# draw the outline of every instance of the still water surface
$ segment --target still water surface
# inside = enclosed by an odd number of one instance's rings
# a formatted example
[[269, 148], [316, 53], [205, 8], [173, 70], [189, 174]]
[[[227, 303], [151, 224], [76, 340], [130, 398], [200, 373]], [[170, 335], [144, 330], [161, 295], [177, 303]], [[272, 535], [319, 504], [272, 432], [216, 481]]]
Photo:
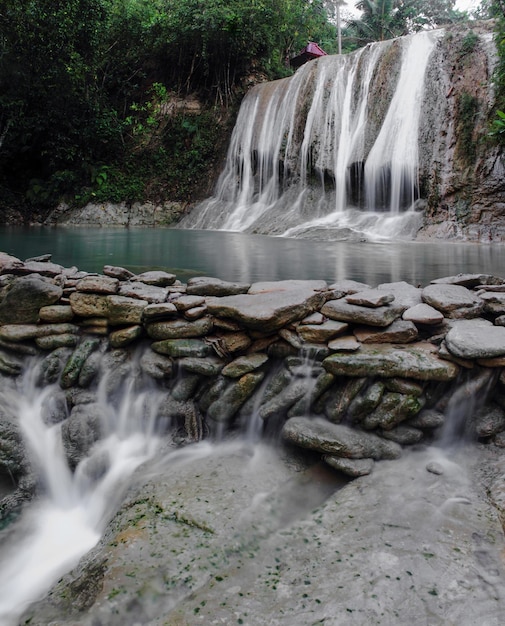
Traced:
[[52, 260], [67, 267], [74, 265], [86, 271], [101, 272], [105, 264], [123, 266], [137, 273], [149, 269], [163, 269], [176, 273], [181, 280], [200, 275], [213, 276], [226, 280], [250, 282], [261, 280], [278, 280], [290, 278], [306, 279], [317, 278], [332, 282], [345, 278], [364, 281], [374, 286], [382, 282], [403, 280], [415, 284], [425, 284], [435, 278], [462, 272], [488, 273], [505, 276], [505, 244], [487, 245], [443, 242], [439, 243], [402, 242], [373, 243], [333, 242], [282, 238], [231, 232], [201, 230], [97, 228], [2, 227], [0, 231], [0, 250], [23, 259], [52, 252]]

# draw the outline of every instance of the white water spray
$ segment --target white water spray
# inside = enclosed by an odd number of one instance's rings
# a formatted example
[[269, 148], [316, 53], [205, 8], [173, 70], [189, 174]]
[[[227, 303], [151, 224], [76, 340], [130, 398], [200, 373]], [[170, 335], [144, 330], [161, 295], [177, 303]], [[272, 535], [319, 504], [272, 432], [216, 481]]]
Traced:
[[[93, 445], [86, 458], [79, 462], [74, 472], [69, 468], [61, 438], [61, 424], [45, 424], [44, 419], [44, 404], [56, 389], [48, 387], [42, 390], [34, 385], [35, 376], [32, 370], [19, 393], [5, 392], [1, 399], [17, 411], [21, 428], [34, 469], [40, 479], [42, 494], [29, 506], [12, 532], [15, 540], [4, 546], [0, 570], [0, 623], [4, 626], [14, 626], [22, 612], [30, 603], [39, 599], [60, 576], [77, 564], [80, 558], [97, 544], [108, 522], [120, 504], [134, 474], [138, 477], [139, 468], [159, 452], [161, 440], [157, 433], [156, 420], [160, 397], [148, 391], [135, 392], [132, 377], [123, 392], [119, 407], [112, 404], [105, 394], [106, 378], [102, 381], [100, 400], [96, 405], [99, 412], [102, 437]], [[196, 445], [183, 450], [175, 450], [167, 454], [166, 461], [173, 461], [209, 453], [209, 448]]]
[[[334, 239], [358, 239], [380, 240], [400, 237], [412, 238], [421, 224], [413, 209], [419, 194], [418, 167], [418, 139], [426, 70], [431, 54], [442, 31], [435, 31], [370, 45], [350, 55], [327, 56], [304, 65], [290, 78], [255, 86], [244, 99], [232, 137], [225, 168], [218, 182], [215, 196], [205, 202], [180, 224], [185, 228], [204, 228], [254, 232], [292, 237], [305, 237], [324, 231]], [[388, 107], [383, 102], [384, 80], [392, 94]], [[398, 72], [391, 65], [391, 58], [398, 59]]]

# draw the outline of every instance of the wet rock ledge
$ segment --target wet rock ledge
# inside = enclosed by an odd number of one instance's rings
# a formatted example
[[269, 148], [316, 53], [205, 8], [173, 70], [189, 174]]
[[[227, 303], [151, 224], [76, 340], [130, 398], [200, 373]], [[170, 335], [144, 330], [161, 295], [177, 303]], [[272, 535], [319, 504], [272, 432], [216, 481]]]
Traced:
[[[151, 271], [136, 275], [121, 267], [105, 266], [101, 276], [54, 264], [49, 255], [24, 261], [0, 252], [0, 370], [4, 383], [18, 377], [32, 358], [40, 358], [39, 385], [56, 385], [46, 419], [61, 423], [69, 461], [74, 465], [100, 435], [93, 409], [99, 381], [107, 374], [108, 390], [118, 389], [127, 373], [133, 370], [140, 384], [152, 383], [165, 394], [159, 415], [182, 442], [197, 440], [214, 433], [249, 428], [254, 422], [266, 434], [281, 434], [286, 442], [318, 452], [330, 466], [353, 477], [371, 472], [375, 461], [400, 457], [403, 446], [410, 446], [437, 436], [449, 437], [464, 433], [505, 447], [505, 279], [491, 275], [465, 274], [438, 279], [421, 288], [402, 282], [372, 286], [347, 280], [330, 285], [320, 280], [293, 280], [239, 284], [208, 277], [191, 278], [186, 285], [165, 271]], [[21, 483], [25, 466], [14, 419], [4, 409], [0, 419], [0, 474], [13, 476]]]

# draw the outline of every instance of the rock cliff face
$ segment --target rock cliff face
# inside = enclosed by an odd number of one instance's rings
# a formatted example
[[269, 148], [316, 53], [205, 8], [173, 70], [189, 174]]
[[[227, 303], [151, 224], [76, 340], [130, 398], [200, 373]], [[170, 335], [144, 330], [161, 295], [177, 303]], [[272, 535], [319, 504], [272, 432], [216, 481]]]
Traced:
[[427, 73], [427, 94], [420, 132], [421, 177], [427, 203], [424, 215], [424, 223], [418, 238], [434, 238], [461, 239], [487, 242], [505, 240], [505, 159], [503, 153], [488, 136], [489, 124], [493, 114], [494, 100], [492, 77], [496, 59], [490, 24], [482, 23], [470, 31], [448, 30], [435, 51]]
[[494, 104], [492, 77], [496, 59], [491, 23], [475, 23], [473, 30], [452, 29], [419, 33], [414, 36], [374, 44], [345, 57], [331, 56], [306, 64], [293, 77], [256, 86], [244, 99], [229, 149], [228, 159], [213, 196], [181, 221], [184, 227], [232, 229], [288, 236], [334, 239], [411, 237], [461, 239], [479, 241], [502, 241], [504, 236], [504, 157], [487, 135]]

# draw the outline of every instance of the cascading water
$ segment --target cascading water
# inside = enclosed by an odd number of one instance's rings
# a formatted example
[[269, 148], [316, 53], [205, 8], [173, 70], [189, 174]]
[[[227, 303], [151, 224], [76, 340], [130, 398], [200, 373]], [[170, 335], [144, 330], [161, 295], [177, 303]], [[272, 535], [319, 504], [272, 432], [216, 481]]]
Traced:
[[[4, 626], [14, 626], [26, 606], [38, 598], [64, 573], [76, 564], [82, 556], [98, 543], [107, 524], [119, 505], [126, 490], [132, 483], [134, 474], [139, 479], [139, 468], [160, 451], [160, 432], [157, 424], [160, 396], [146, 388], [139, 390], [135, 387], [135, 372], [132, 372], [126, 385], [122, 388], [119, 402], [115, 403], [107, 392], [107, 375], [102, 380], [95, 405], [101, 438], [94, 444], [72, 472], [62, 443], [61, 424], [51, 424], [47, 417], [49, 404], [55, 389], [50, 386], [41, 389], [36, 383], [36, 367], [28, 371], [19, 390], [1, 390], [2, 405], [10, 405], [13, 413], [18, 414], [20, 426], [41, 490], [39, 498], [25, 513], [3, 548], [2, 561], [0, 568], [0, 623]], [[210, 444], [205, 444], [166, 453], [165, 461], [175, 464], [180, 461], [209, 454]]]
[[391, 41], [372, 44], [350, 55], [327, 56], [302, 66], [293, 77], [256, 86], [245, 97], [234, 129], [225, 167], [218, 182], [215, 195], [194, 210], [179, 226], [186, 228], [203, 228], [253, 232], [291, 237], [360, 238], [387, 238], [413, 235], [420, 224], [414, 205], [420, 196], [418, 174], [418, 131], [424, 95], [425, 72], [432, 52], [443, 31], [431, 31]]

